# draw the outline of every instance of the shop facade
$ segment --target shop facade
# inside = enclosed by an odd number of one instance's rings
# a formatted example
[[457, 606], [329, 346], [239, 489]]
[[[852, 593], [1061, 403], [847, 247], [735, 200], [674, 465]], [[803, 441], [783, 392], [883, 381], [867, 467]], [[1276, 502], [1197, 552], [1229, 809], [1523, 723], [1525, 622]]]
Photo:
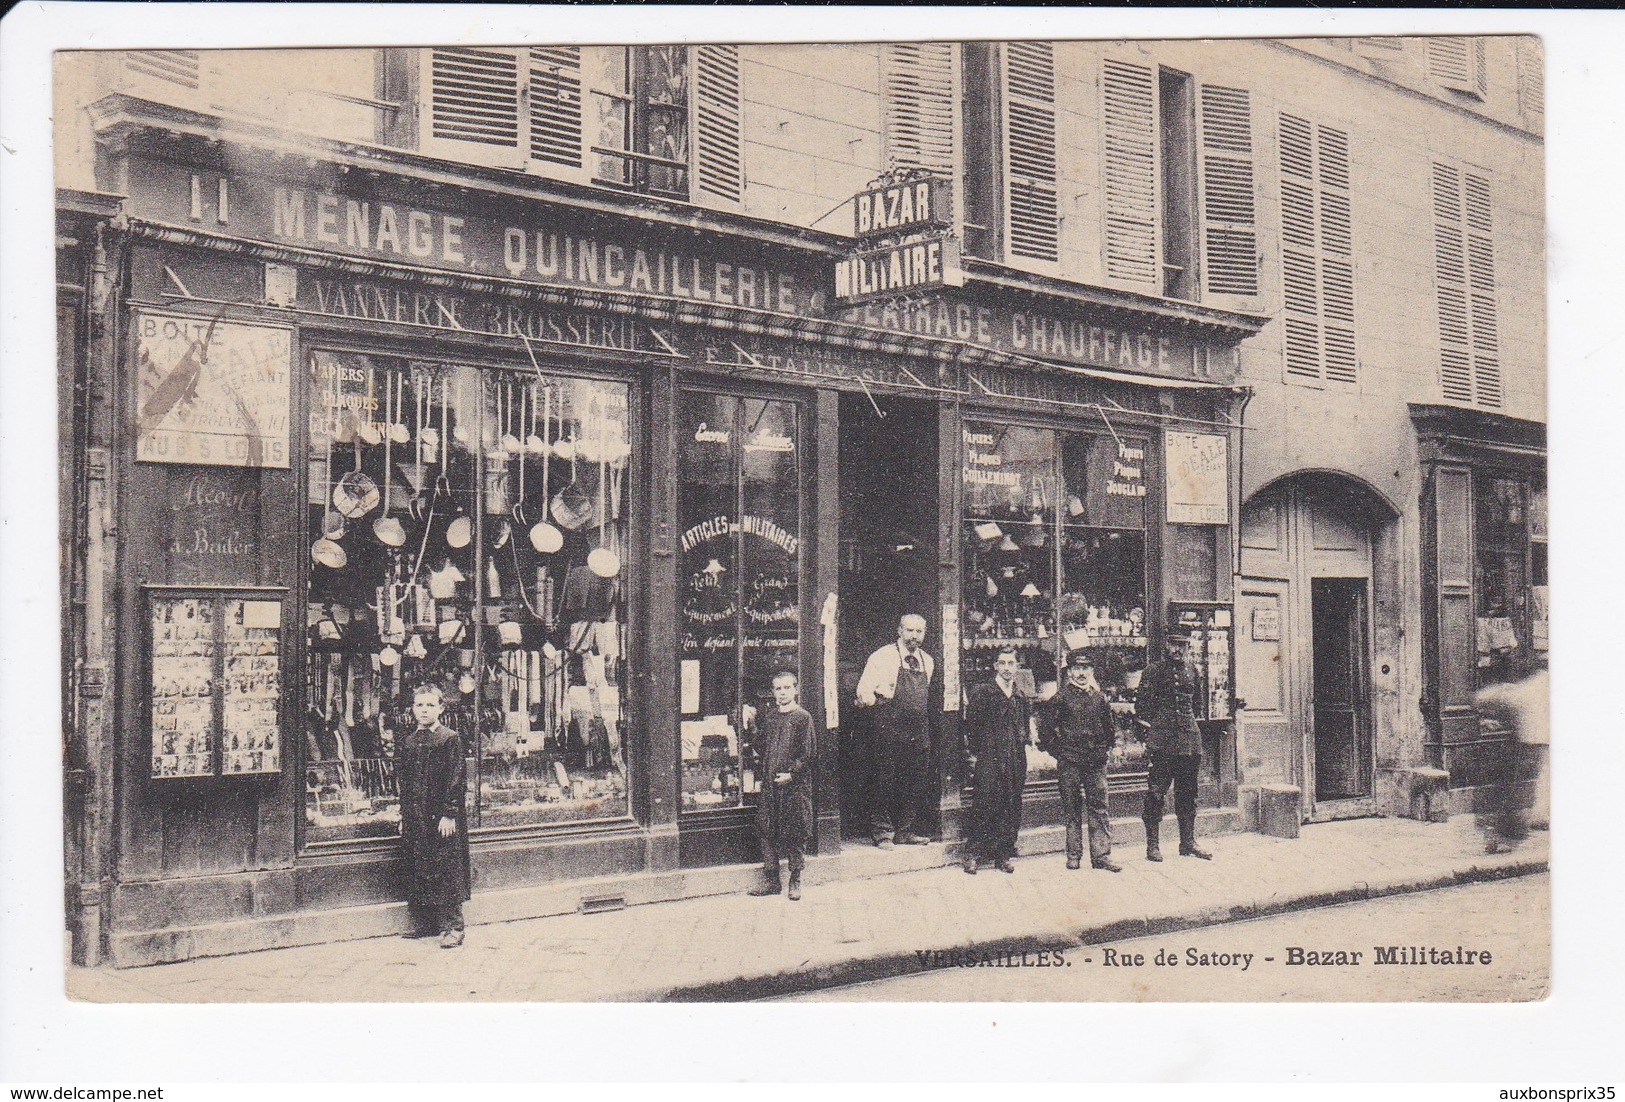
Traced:
[[[851, 307], [835, 301], [833, 271], [846, 239], [731, 217], [606, 207], [586, 189], [520, 190], [493, 173], [337, 145], [295, 154], [116, 98], [98, 106], [98, 185], [123, 203], [96, 212], [108, 289], [95, 338], [76, 343], [88, 383], [109, 397], [78, 443], [106, 460], [106, 492], [78, 505], [92, 521], [72, 538], [76, 562], [95, 555], [108, 628], [75, 644], [106, 668], [104, 738], [88, 739], [70, 899], [79, 959], [134, 964], [351, 935], [336, 913], [395, 901], [394, 839], [400, 818], [391, 757], [418, 683], [439, 685], [467, 755], [475, 895], [753, 861], [753, 729], [774, 671], [794, 670], [819, 733], [816, 850], [827, 855], [862, 833], [863, 724], [852, 691], [867, 653], [893, 639], [899, 614], [924, 614], [941, 673], [934, 703], [940, 839], [956, 840], [964, 783], [958, 708], [1001, 646], [1015, 645], [1033, 690], [1043, 692], [1068, 649], [1093, 649], [1122, 724], [1111, 764], [1113, 814], [1133, 814], [1146, 769], [1132, 720], [1132, 685], [1171, 622], [1199, 632], [1206, 689], [1204, 807], [1236, 804], [1231, 604], [1240, 471], [1235, 349], [1260, 319], [1187, 305], [1008, 279], [996, 266], [967, 262], [965, 287]], [[1053, 768], [1034, 752], [1026, 824], [1056, 821]]]

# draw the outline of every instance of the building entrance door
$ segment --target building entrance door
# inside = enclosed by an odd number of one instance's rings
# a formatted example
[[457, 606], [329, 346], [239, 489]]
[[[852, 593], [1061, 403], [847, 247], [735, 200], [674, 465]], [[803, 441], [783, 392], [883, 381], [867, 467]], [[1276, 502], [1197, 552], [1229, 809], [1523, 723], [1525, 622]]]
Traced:
[[[912, 612], [927, 618], [927, 651], [941, 659], [942, 627], [937, 593], [938, 493], [938, 410], [933, 402], [887, 396], [873, 399], [861, 393], [842, 395], [839, 406], [840, 572], [839, 683], [843, 708], [840, 747], [843, 836], [867, 837], [868, 817], [864, 793], [869, 739], [863, 711], [853, 707], [857, 682], [869, 653], [896, 640], [899, 617]], [[940, 675], [932, 689], [940, 693]]]
[[1316, 801], [1365, 798], [1372, 794], [1368, 648], [1366, 631], [1367, 579], [1315, 578], [1311, 582], [1313, 776]]
[[1290, 649], [1287, 583], [1282, 581], [1242, 578], [1237, 586], [1236, 667], [1236, 693], [1238, 700], [1238, 752], [1242, 765], [1242, 775], [1251, 783], [1298, 783], [1288, 662], [1284, 660]]

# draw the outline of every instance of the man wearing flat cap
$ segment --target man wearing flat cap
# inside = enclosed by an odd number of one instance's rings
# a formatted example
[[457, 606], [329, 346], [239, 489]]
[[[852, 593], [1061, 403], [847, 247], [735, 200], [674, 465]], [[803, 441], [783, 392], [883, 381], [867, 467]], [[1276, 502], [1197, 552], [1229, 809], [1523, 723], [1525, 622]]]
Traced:
[[1167, 791], [1172, 784], [1180, 837], [1179, 854], [1210, 861], [1213, 855], [1197, 846], [1195, 836], [1197, 790], [1201, 756], [1201, 736], [1195, 717], [1197, 682], [1189, 651], [1189, 638], [1184, 632], [1171, 631], [1164, 638], [1164, 659], [1145, 668], [1136, 695], [1136, 719], [1145, 731], [1150, 763], [1148, 785], [1142, 812], [1148, 861], [1161, 862], [1159, 835]]
[[1081, 869], [1085, 814], [1091, 867], [1102, 871], [1121, 872], [1121, 868], [1110, 860], [1112, 842], [1107, 801], [1107, 761], [1116, 736], [1111, 707], [1096, 681], [1093, 656], [1085, 649], [1076, 649], [1067, 658], [1065, 681], [1058, 691], [1039, 705], [1040, 746], [1057, 761], [1059, 790], [1066, 833], [1066, 868]]

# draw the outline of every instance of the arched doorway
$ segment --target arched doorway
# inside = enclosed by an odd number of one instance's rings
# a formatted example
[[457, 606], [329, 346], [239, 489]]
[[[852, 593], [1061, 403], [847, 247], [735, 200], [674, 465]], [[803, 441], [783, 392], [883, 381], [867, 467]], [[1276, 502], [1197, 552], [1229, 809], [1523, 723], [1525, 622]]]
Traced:
[[1241, 518], [1241, 573], [1237, 586], [1237, 694], [1247, 702], [1239, 717], [1240, 760], [1243, 783], [1290, 783], [1300, 787], [1305, 819], [1330, 819], [1375, 813], [1374, 780], [1377, 734], [1382, 723], [1376, 685], [1393, 680], [1396, 617], [1380, 614], [1396, 604], [1397, 571], [1393, 549], [1394, 509], [1365, 483], [1334, 472], [1302, 472], [1269, 484], [1246, 501]]

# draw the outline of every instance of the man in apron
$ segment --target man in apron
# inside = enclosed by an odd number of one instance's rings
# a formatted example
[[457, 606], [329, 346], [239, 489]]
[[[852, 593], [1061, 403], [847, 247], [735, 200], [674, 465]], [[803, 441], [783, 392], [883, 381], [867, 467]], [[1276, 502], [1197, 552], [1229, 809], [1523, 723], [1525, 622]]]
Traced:
[[871, 837], [877, 847], [890, 850], [895, 844], [926, 845], [931, 840], [914, 829], [924, 820], [926, 800], [931, 797], [930, 770], [929, 690], [935, 663], [922, 647], [927, 626], [922, 615], [910, 614], [900, 617], [897, 641], [872, 653], [857, 686], [858, 705], [869, 710], [871, 755], [868, 790]]

